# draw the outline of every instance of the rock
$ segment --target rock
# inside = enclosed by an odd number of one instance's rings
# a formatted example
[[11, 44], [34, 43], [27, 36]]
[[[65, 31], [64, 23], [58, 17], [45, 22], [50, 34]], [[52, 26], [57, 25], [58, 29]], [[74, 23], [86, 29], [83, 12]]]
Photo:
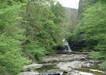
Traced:
[[70, 66], [70, 62], [59, 62], [61, 63], [57, 64], [57, 68], [59, 68], [61, 70], [68, 72], [72, 70], [72, 67]]
[[86, 61], [73, 61], [71, 62], [61, 62], [58, 64], [57, 65], [58, 68], [65, 71], [70, 71], [74, 68], [89, 67], [91, 66], [94, 65]]
[[93, 60], [89, 60], [89, 62], [94, 64], [96, 62]]
[[[31, 71], [29, 72], [23, 72], [19, 75], [64, 75], [62, 74], [69, 75], [94, 75], [94, 74], [86, 72], [82, 72], [74, 69], [80, 69], [84, 67], [87, 67], [85, 68], [95, 65], [95, 61], [92, 60], [87, 58], [87, 55], [81, 54], [56, 54], [54, 55], [46, 56], [42, 58], [42, 63], [44, 64], [40, 64], [34, 63], [30, 65], [26, 66], [25, 65], [23, 69], [26, 69], [22, 71]], [[93, 72], [97, 72], [106, 73], [98, 70], [96, 70], [87, 68], [91, 71]], [[35, 69], [39, 71], [39, 69], [37, 68], [43, 69], [45, 70], [41, 70], [44, 72], [38, 73], [40, 72], [35, 72]], [[44, 62], [46, 63], [43, 63]], [[49, 70], [50, 69], [52, 70]]]
[[74, 70], [70, 72], [66, 75], [93, 75], [95, 74], [84, 72]]
[[106, 72], [99, 70], [94, 69], [90, 69], [90, 71], [96, 72], [100, 72], [101, 73], [106, 74]]
[[68, 61], [79, 60], [83, 60], [81, 59], [85, 60], [87, 57], [87, 55], [81, 54], [70, 54], [72, 55], [64, 54], [56, 54], [58, 55], [46, 56], [42, 58], [42, 62], [47, 62], [45, 63], [50, 62], [59, 62]]
[[39, 72], [23, 72], [18, 75], [40, 75]]
[[63, 72], [61, 70], [57, 69], [51, 69], [53, 70], [49, 70], [45, 72], [41, 73], [41, 75], [63, 75]]
[[28, 65], [23, 67], [23, 69], [34, 68], [38, 69], [36, 68], [40, 68], [44, 65], [42, 64], [38, 64], [34, 63], [30, 65]]

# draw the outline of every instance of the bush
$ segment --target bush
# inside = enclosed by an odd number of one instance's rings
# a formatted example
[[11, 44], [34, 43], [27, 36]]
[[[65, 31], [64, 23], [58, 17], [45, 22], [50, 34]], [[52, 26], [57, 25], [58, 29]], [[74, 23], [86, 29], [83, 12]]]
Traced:
[[106, 53], [102, 52], [94, 52], [94, 51], [90, 53], [90, 58], [92, 58], [96, 60], [103, 58], [105, 58], [104, 55]]
[[86, 47], [84, 38], [82, 34], [78, 32], [75, 31], [75, 33], [74, 31], [68, 39], [68, 43], [69, 41], [70, 47], [74, 50], [80, 50], [84, 48], [85, 47]]
[[43, 49], [40, 45], [39, 47], [39, 42], [35, 41], [32, 42], [26, 45], [26, 50], [28, 54], [29, 52], [29, 56], [30, 58], [40, 60], [41, 57], [47, 53], [47, 49], [46, 51], [44, 47]]
[[[93, 52], [95, 51], [91, 52], [89, 57], [94, 59], [95, 60], [104, 59], [102, 60], [106, 59], [106, 54], [105, 55], [106, 52], [102, 51], [104, 52], [100, 51], [102, 52]], [[101, 69], [106, 70], [106, 60], [103, 62], [102, 61]]]
[[106, 60], [102, 63], [101, 68], [104, 70], [106, 70]]
[[22, 50], [21, 45], [21, 41], [13, 39], [13, 38], [5, 36], [6, 35], [0, 35], [0, 75], [3, 75], [4, 72], [8, 72], [9, 74], [10, 75], [14, 75], [18, 73], [19, 71], [20, 73], [20, 71], [24, 65], [28, 63], [30, 61], [28, 60], [22, 56], [22, 51], [21, 53]]

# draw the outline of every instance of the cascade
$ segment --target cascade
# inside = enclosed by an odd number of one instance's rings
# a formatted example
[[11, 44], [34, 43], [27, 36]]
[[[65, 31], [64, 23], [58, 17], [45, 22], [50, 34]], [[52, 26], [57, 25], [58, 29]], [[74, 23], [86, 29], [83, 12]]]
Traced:
[[67, 42], [64, 38], [63, 41], [63, 42], [65, 46], [65, 50], [63, 51], [68, 52], [72, 52], [72, 50], [69, 45], [68, 40]]

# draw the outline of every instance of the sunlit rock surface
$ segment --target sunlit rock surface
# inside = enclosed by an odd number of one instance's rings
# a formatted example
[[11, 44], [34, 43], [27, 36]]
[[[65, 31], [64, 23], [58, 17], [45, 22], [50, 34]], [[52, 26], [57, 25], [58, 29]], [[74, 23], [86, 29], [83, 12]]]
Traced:
[[80, 60], [86, 59], [87, 55], [81, 54], [70, 54], [72, 55], [64, 54], [56, 54], [58, 55], [46, 56], [42, 58], [42, 62], [58, 62], [67, 61]]
[[40, 75], [39, 72], [23, 72], [18, 75]]
[[58, 68], [62, 70], [69, 71], [70, 71], [75, 68], [88, 67], [92, 66], [94, 64], [92, 64], [87, 61], [74, 61], [70, 62], [61, 62], [58, 64], [57, 65]]
[[97, 72], [103, 73], [106, 74], [106, 72], [104, 71], [102, 71], [94, 69], [90, 69], [90, 71]]
[[67, 74], [69, 75], [93, 75], [95, 74], [84, 72], [78, 71], [74, 70], [76, 71], [72, 71]]
[[33, 64], [28, 65], [23, 67], [23, 69], [34, 68], [40, 68], [44, 65], [42, 64], [33, 63]]
[[30, 65], [24, 66], [24, 69], [26, 69], [22, 71], [26, 71], [19, 74], [20, 75], [106, 75], [106, 73], [103, 71], [94, 69], [94, 68], [91, 67], [96, 65], [94, 64], [96, 63], [97, 65], [98, 61], [93, 61], [95, 60], [88, 59], [88, 55], [86, 54], [82, 54], [84, 53], [76, 54], [73, 53], [69, 54], [56, 54], [52, 55], [44, 56], [40, 62], [42, 64], [34, 63]]
[[63, 75], [63, 72], [61, 70], [57, 69], [53, 69], [51, 70], [46, 71], [42, 73], [40, 74], [42, 75]]

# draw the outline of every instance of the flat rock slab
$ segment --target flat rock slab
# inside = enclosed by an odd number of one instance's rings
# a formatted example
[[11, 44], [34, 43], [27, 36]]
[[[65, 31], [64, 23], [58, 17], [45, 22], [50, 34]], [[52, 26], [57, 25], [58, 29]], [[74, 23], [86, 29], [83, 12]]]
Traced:
[[40, 75], [39, 72], [23, 72], [18, 75]]
[[72, 71], [67, 74], [69, 75], [93, 75], [95, 74], [85, 72], [77, 71]]
[[53, 70], [49, 70], [45, 72], [41, 73], [41, 75], [63, 75], [63, 72], [57, 69], [51, 69]]
[[42, 64], [40, 64], [34, 63], [23, 67], [23, 69], [33, 68], [37, 68], [35, 69], [40, 68], [44, 65]]
[[87, 62], [89, 61], [73, 61], [71, 62], [61, 62], [57, 64], [57, 68], [58, 68], [65, 71], [70, 71], [75, 68], [88, 67], [92, 66], [94, 64]]
[[46, 56], [42, 58], [42, 62], [47, 62], [45, 63], [50, 62], [58, 62], [67, 61], [80, 60], [84, 59], [84, 61], [87, 57], [87, 55], [81, 54], [69, 54], [71, 55], [63, 54], [58, 54], [56, 55]]
[[90, 69], [90, 71], [96, 72], [100, 72], [101, 73], [106, 74], [106, 72], [104, 71], [94, 69]]

